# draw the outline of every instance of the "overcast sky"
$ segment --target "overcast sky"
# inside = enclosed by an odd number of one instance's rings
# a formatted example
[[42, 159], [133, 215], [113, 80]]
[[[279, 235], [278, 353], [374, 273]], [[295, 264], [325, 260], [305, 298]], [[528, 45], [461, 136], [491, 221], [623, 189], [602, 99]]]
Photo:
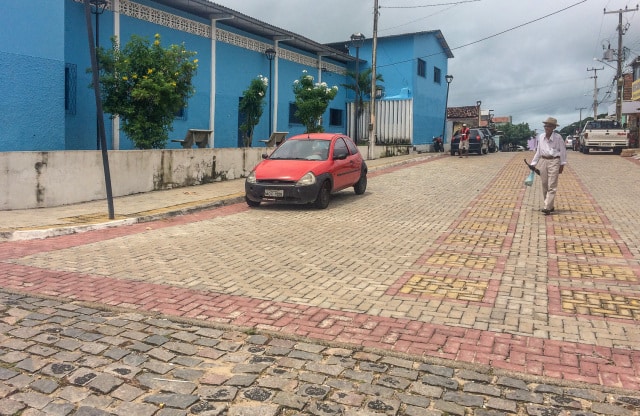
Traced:
[[[615, 100], [615, 89], [611, 89], [616, 70], [617, 61], [603, 63], [593, 60], [603, 58], [604, 48], [609, 46], [618, 52], [618, 13], [604, 13], [636, 8], [637, 1], [617, 0], [379, 0], [378, 37], [431, 30], [441, 30], [454, 55], [448, 64], [448, 73], [455, 76], [450, 88], [449, 106], [469, 106], [481, 100], [483, 110], [493, 110], [494, 116], [513, 116], [513, 124], [528, 123], [530, 128], [541, 130], [542, 121], [549, 116], [557, 117], [561, 127], [579, 120], [582, 106], [582, 117], [593, 116], [594, 74], [597, 74], [599, 113], [604, 113]], [[361, 32], [369, 39], [373, 33], [373, 0], [211, 0], [217, 3], [283, 29], [298, 33], [319, 43], [341, 42], [348, 39], [352, 33]], [[626, 64], [640, 55], [640, 11], [622, 13], [624, 27], [623, 46], [629, 49]], [[370, 61], [372, 57], [361, 57]]]

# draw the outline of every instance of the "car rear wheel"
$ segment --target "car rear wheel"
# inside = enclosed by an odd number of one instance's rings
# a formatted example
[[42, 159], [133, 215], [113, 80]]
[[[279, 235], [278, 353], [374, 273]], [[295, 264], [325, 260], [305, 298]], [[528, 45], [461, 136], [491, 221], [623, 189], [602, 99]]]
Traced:
[[254, 201], [245, 196], [245, 200], [248, 206], [251, 207], [258, 207], [260, 206], [260, 202], [258, 201]]
[[319, 209], [324, 209], [328, 207], [330, 198], [331, 186], [330, 181], [325, 181], [322, 185], [319, 191], [316, 199], [314, 202], [314, 206]]
[[354, 190], [356, 195], [361, 195], [365, 193], [367, 185], [367, 173], [364, 169], [361, 171], [361, 175], [358, 181], [354, 186]]

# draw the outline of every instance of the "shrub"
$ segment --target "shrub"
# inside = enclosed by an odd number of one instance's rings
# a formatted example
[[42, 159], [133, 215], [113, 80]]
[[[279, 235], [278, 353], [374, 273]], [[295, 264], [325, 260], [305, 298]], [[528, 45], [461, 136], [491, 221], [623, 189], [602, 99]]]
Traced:
[[254, 128], [259, 122], [263, 112], [264, 100], [268, 85], [268, 79], [260, 75], [252, 80], [249, 86], [244, 92], [239, 105], [239, 112], [244, 116], [245, 122], [240, 126], [240, 130], [243, 134], [244, 147], [250, 147], [253, 140]]
[[160, 45], [160, 35], [156, 33], [154, 41], [151, 45], [147, 39], [134, 35], [121, 51], [116, 37], [111, 37], [112, 49], [98, 48], [98, 60], [100, 68], [100, 80], [104, 112], [120, 116], [122, 123], [122, 129], [139, 149], [165, 148], [175, 115], [187, 105], [188, 98], [194, 95], [192, 79], [197, 70], [198, 59], [190, 59], [197, 53], [185, 50], [184, 45], [172, 45], [165, 49]]

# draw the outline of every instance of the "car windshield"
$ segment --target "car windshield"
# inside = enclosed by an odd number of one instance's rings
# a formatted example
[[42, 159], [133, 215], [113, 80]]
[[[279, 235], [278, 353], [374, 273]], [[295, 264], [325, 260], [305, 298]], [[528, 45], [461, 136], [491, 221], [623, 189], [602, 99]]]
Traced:
[[321, 160], [328, 160], [330, 141], [326, 140], [305, 139], [303, 140], [288, 140], [281, 144], [271, 155], [268, 159]]
[[621, 127], [619, 122], [615, 120], [598, 120], [596, 121], [590, 121], [587, 123], [588, 129], [608, 130], [609, 129], [619, 129], [623, 128]]

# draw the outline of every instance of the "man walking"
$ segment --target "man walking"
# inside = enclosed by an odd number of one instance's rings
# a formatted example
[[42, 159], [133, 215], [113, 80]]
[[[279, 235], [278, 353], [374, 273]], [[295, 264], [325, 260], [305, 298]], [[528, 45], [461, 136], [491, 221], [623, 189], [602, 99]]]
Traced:
[[469, 143], [470, 129], [468, 128], [466, 123], [464, 123], [460, 132], [459, 153], [459, 157], [461, 158], [463, 157], [463, 153], [465, 153], [466, 158], [469, 150]]
[[531, 162], [530, 166], [536, 166], [539, 171], [541, 180], [544, 200], [544, 207], [540, 210], [546, 215], [551, 214], [554, 210], [554, 203], [557, 190], [558, 176], [563, 172], [564, 166], [567, 162], [567, 158], [565, 142], [560, 134], [554, 131], [558, 125], [557, 121], [554, 117], [549, 117], [543, 122], [544, 132], [538, 136], [536, 152]]

